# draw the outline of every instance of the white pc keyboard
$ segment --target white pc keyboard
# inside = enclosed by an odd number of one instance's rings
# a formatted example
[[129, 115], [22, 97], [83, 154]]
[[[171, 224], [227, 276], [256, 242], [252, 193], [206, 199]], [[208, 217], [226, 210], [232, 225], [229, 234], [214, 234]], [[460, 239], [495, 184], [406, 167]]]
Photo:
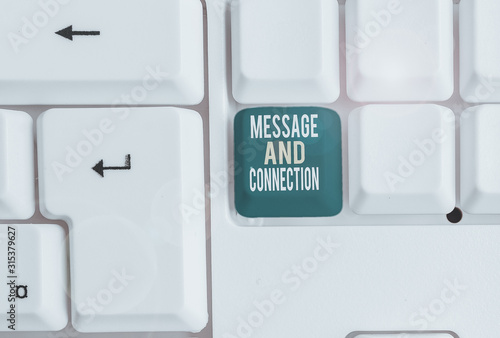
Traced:
[[0, 0], [0, 133], [0, 280], [0, 337], [53, 338], [305, 338], [498, 338], [500, 330], [500, 151], [500, 2], [496, 0], [263, 0]]

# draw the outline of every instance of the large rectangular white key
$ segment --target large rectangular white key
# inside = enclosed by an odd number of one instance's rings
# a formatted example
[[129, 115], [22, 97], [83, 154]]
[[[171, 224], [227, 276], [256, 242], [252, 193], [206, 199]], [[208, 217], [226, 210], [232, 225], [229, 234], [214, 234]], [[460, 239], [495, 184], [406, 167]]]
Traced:
[[500, 22], [497, 15], [500, 11], [500, 2], [497, 0], [461, 0], [459, 7], [460, 17], [459, 16], [460, 32], [460, 84], [461, 96], [465, 101], [474, 103], [479, 102], [489, 103], [496, 102], [500, 102], [500, 64], [498, 61], [500, 58], [500, 37], [498, 33], [500, 30]]
[[29, 115], [20, 111], [0, 110], [0, 219], [28, 219], [34, 214], [35, 206], [34, 145], [33, 120]]
[[444, 101], [450, 98], [453, 92], [453, 0], [346, 0], [346, 49], [347, 93], [351, 99], [359, 102], [406, 101]]
[[107, 105], [176, 104], [187, 105], [198, 104], [204, 96], [203, 46], [203, 18], [201, 0], [75, 0], [71, 1], [65, 0], [0, 0], [0, 82], [0, 104], [103, 104]]
[[41, 211], [46, 217], [66, 220], [70, 228], [70, 253], [73, 327], [80, 332], [183, 331], [200, 331], [207, 323], [207, 312], [203, 137], [202, 120], [196, 111], [176, 108], [161, 108], [107, 109], [53, 109], [42, 114], [38, 123], [40, 198]]
[[14, 225], [2, 224], [0, 228], [0, 276], [2, 293], [0, 299], [0, 331], [5, 332], [30, 331], [59, 331], [66, 327], [68, 320], [67, 286], [68, 280], [67, 268], [66, 237], [64, 229], [60, 226], [52, 224], [18, 224]]

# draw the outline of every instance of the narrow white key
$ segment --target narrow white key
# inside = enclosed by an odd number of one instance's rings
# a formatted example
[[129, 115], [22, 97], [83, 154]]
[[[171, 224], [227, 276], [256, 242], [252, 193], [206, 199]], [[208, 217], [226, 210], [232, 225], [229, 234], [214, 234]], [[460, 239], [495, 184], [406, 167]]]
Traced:
[[350, 98], [359, 102], [406, 101], [445, 101], [453, 94], [453, 0], [346, 0], [347, 91]]
[[278, 103], [331, 103], [339, 97], [339, 31], [338, 4], [336, 0], [237, 0], [232, 3], [232, 73], [234, 98], [241, 103], [265, 104]]
[[498, 61], [500, 58], [500, 37], [498, 33], [500, 30], [500, 23], [496, 14], [500, 12], [500, 2], [496, 0], [461, 0], [459, 7], [460, 13], [459, 21], [460, 27], [460, 72], [461, 70], [460, 83], [461, 95], [465, 101], [474, 103], [479, 102], [491, 103], [492, 102], [500, 102], [500, 64]]
[[74, 327], [81, 332], [184, 331], [200, 331], [207, 323], [203, 138], [202, 122], [199, 114], [190, 110], [171, 108], [143, 108], [139, 109], [56, 109], [45, 112], [39, 119], [39, 158], [41, 211], [49, 218], [64, 218], [70, 226], [70, 252], [72, 272], [72, 318]]
[[462, 113], [461, 122], [461, 200], [464, 211], [473, 214], [500, 214], [500, 161], [497, 155], [500, 153], [500, 105], [484, 105], [470, 108]]
[[11, 225], [1, 224], [0, 229], [0, 274], [2, 281], [2, 295], [0, 299], [0, 331], [8, 332], [23, 331], [60, 331], [68, 324], [67, 284], [68, 280], [67, 271], [65, 233], [62, 227], [55, 225], [46, 225], [31, 224]]
[[74, 1], [50, 0], [43, 1], [33, 0], [18, 1], [14, 0], [0, 0], [0, 51], [0, 104], [91, 104], [122, 105], [151, 104], [197, 104], [202, 100], [204, 92], [203, 51], [203, 21], [201, 0], [108, 0], [104, 2], [99, 0]]
[[362, 334], [354, 336], [353, 338], [453, 338], [453, 336], [447, 333], [377, 333], [375, 334]]
[[350, 205], [357, 214], [446, 214], [452, 211], [455, 205], [455, 116], [450, 109], [435, 105], [368, 105], [353, 111], [349, 118], [349, 171]]
[[33, 121], [29, 115], [23, 112], [19, 111], [0, 110], [0, 219], [28, 219], [33, 215], [35, 210], [34, 154]]

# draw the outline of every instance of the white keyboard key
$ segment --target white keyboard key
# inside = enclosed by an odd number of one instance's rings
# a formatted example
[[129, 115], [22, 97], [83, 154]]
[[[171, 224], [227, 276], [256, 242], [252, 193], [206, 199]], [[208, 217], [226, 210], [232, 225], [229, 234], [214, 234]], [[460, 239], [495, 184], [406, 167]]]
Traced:
[[484, 105], [470, 108], [462, 113], [461, 122], [461, 196], [462, 206], [465, 211], [472, 214], [500, 214], [500, 161], [497, 156], [500, 152], [500, 105]]
[[349, 168], [350, 206], [357, 214], [447, 214], [455, 208], [455, 116], [450, 109], [435, 105], [368, 105], [353, 111], [349, 118]]
[[0, 35], [4, 37], [0, 41], [0, 104], [94, 104], [117, 105], [160, 104], [198, 104], [204, 96], [203, 45], [203, 17], [201, 0], [108, 0], [104, 2], [100, 0], [72, 1], [0, 0]]
[[329, 103], [335, 101], [339, 96], [339, 23], [338, 4], [336, 0], [237, 0], [232, 3], [232, 67], [233, 95], [238, 102], [250, 104], [293, 103]]
[[377, 333], [375, 334], [362, 334], [354, 336], [353, 338], [453, 338], [455, 337], [447, 333]]
[[34, 214], [35, 208], [34, 141], [33, 134], [33, 120], [28, 114], [18, 111], [0, 110], [0, 219], [28, 219]]
[[141, 108], [129, 110], [125, 109], [56, 109], [45, 112], [39, 119], [39, 141], [40, 201], [42, 213], [50, 218], [64, 218], [70, 226], [70, 261], [72, 269], [72, 318], [74, 327], [81, 332], [191, 331], [199, 331], [207, 324], [207, 317], [203, 135], [202, 122], [198, 112], [175, 108]]
[[346, 0], [347, 91], [350, 98], [359, 102], [406, 101], [444, 101], [451, 97], [453, 89], [453, 0]]
[[14, 225], [1, 224], [0, 229], [0, 275], [2, 279], [2, 297], [0, 297], [0, 331], [6, 332], [27, 331], [58, 331], [66, 327], [68, 320], [67, 286], [68, 280], [67, 270], [65, 232], [59, 225], [20, 224]]
[[497, 0], [461, 0], [459, 7], [460, 41], [460, 83], [461, 95], [465, 101], [474, 103], [479, 102], [489, 103], [494, 102], [500, 102], [500, 65], [498, 61], [500, 58], [500, 37], [498, 33], [500, 30], [500, 23], [496, 14], [500, 12], [500, 2]]

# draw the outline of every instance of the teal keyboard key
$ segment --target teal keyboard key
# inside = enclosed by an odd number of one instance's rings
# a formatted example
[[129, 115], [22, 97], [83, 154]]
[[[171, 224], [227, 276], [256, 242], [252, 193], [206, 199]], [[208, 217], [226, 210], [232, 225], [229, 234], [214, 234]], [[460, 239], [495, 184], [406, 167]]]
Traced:
[[235, 158], [235, 204], [238, 214], [247, 217], [324, 217], [337, 215], [342, 209], [342, 151], [341, 122], [337, 113], [329, 109], [314, 107], [266, 107], [241, 110], [236, 116], [234, 124]]

